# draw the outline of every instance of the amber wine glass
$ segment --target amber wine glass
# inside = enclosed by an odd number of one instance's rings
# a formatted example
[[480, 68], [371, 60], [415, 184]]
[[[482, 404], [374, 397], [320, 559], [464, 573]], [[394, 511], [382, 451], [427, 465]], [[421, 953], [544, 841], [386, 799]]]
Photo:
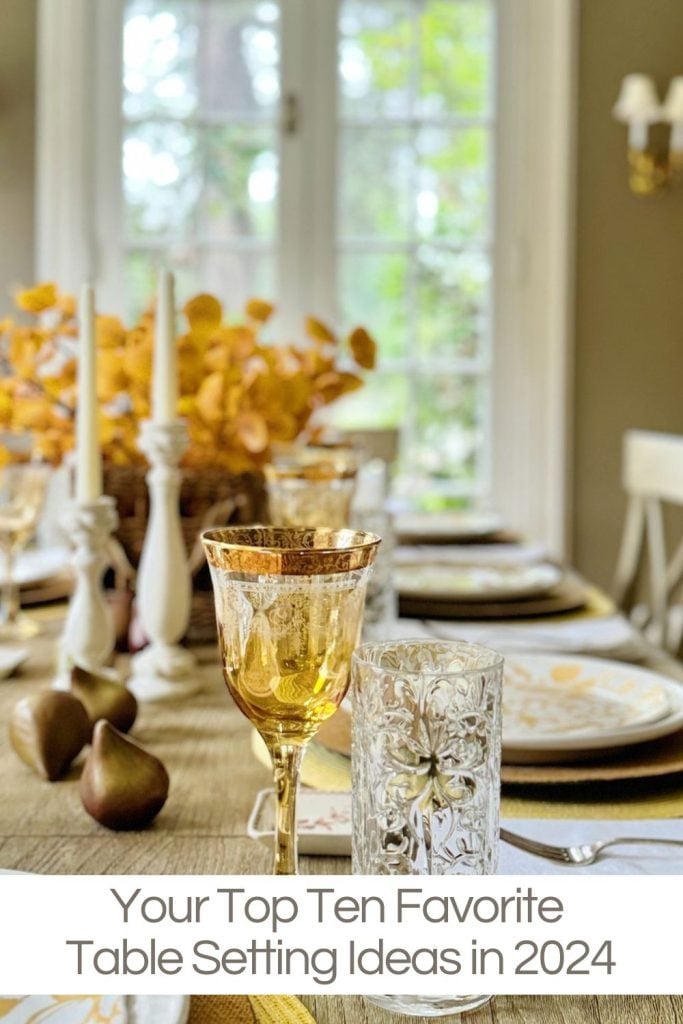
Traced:
[[2, 558], [4, 572], [2, 580], [0, 604], [0, 639], [6, 641], [31, 638], [39, 632], [38, 626], [20, 611], [19, 588], [15, 580], [15, 559], [32, 538], [43, 506], [50, 470], [49, 466], [39, 463], [8, 464], [0, 468], [0, 554]]
[[281, 528], [253, 526], [209, 530], [202, 535], [213, 582], [221, 656], [226, 684], [238, 707], [255, 726], [268, 747], [272, 759], [277, 803], [274, 874], [296, 874], [297, 868], [296, 801], [301, 761], [305, 747], [322, 723], [336, 711], [349, 687], [351, 656], [359, 640], [367, 581], [380, 539], [376, 535], [349, 530]]

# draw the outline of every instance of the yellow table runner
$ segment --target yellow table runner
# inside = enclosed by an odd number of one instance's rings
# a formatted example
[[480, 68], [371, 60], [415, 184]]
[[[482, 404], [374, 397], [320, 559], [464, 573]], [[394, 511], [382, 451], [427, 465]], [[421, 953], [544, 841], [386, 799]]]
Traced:
[[315, 1024], [314, 1020], [300, 1001], [290, 996], [192, 996], [188, 1024]]

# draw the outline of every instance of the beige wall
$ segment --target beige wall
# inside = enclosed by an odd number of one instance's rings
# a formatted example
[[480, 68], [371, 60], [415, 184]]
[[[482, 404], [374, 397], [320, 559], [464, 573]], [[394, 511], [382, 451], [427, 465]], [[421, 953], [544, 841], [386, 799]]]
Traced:
[[16, 283], [31, 283], [33, 275], [34, 136], [35, 130], [35, 58], [36, 0], [0, 0], [0, 318], [9, 310], [11, 293]]
[[673, 74], [683, 74], [683, 0], [582, 0], [580, 33], [577, 269], [574, 552], [581, 568], [593, 578], [609, 583], [618, 547], [624, 504], [620, 486], [620, 446], [622, 433], [628, 426], [683, 433], [683, 188], [657, 199], [638, 200], [627, 191], [625, 170], [626, 130], [611, 119], [610, 113], [623, 75], [641, 70], [653, 74], [661, 90]]

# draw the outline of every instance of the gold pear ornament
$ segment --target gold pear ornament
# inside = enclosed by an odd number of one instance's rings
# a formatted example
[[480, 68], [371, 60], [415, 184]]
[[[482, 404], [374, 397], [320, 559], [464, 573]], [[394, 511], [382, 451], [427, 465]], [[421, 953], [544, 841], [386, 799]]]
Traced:
[[71, 693], [54, 690], [44, 690], [20, 700], [15, 706], [10, 720], [9, 733], [11, 744], [20, 759], [49, 781], [54, 781], [62, 777], [90, 739], [92, 726], [85, 709], [79, 700]]
[[81, 800], [86, 811], [99, 823], [113, 830], [129, 830], [142, 829], [152, 822], [166, 801], [169, 789], [169, 776], [161, 761], [125, 735], [103, 718], [94, 725], [91, 747], [86, 759], [80, 782]]
[[93, 727], [99, 719], [105, 719], [122, 732], [128, 732], [136, 720], [138, 706], [136, 698], [126, 687], [104, 675], [96, 674], [76, 666], [71, 671], [70, 692], [81, 701], [87, 712]]

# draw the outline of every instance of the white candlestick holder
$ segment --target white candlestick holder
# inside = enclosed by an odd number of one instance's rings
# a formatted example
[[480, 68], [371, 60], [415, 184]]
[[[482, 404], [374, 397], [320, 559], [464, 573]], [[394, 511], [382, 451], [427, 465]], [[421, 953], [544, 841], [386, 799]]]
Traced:
[[53, 684], [56, 689], [67, 689], [70, 684], [70, 670], [75, 665], [96, 673], [108, 667], [115, 642], [115, 631], [112, 613], [105, 600], [102, 583], [103, 574], [109, 563], [108, 551], [109, 539], [119, 522], [113, 498], [104, 496], [92, 501], [73, 501], [68, 506], [61, 522], [74, 544], [72, 561], [75, 577], [75, 584], [59, 649], [58, 675]]
[[148, 458], [151, 467], [147, 477], [150, 500], [150, 512], [136, 584], [136, 608], [142, 630], [151, 644], [132, 659], [132, 676], [127, 685], [139, 700], [148, 701], [185, 696], [198, 689], [195, 657], [178, 643], [186, 633], [189, 621], [192, 591], [191, 578], [179, 515], [179, 497], [181, 474], [178, 464], [188, 442], [187, 428], [182, 420], [162, 424], [148, 419], [142, 423], [139, 445]]

